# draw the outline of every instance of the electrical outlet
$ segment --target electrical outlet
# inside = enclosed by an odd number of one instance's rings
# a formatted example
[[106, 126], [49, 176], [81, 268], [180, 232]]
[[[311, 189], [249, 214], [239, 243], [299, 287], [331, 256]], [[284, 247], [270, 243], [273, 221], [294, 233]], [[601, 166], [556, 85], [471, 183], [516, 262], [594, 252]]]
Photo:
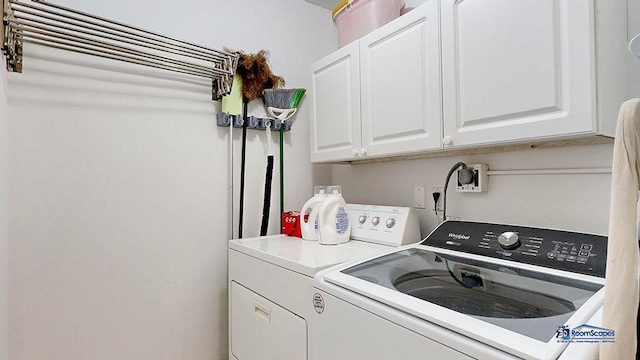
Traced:
[[[488, 164], [473, 164], [466, 167], [471, 170], [473, 175], [472, 182], [469, 184], [461, 184], [460, 181], [457, 181], [456, 192], [470, 192], [475, 193], [484, 192], [488, 191], [488, 177], [487, 173], [488, 169]], [[455, 174], [459, 175], [459, 171]]]
[[[438, 212], [442, 211], [442, 200], [444, 189], [443, 187], [432, 187], [432, 194], [434, 193], [438, 193], [440, 194], [438, 198], [438, 199], [434, 205], [437, 212], [438, 210]], [[432, 196], [432, 200], [433, 202], [433, 198]]]
[[415, 187], [414, 188], [414, 208], [423, 209], [427, 208], [426, 207], [426, 191], [425, 187], [417, 186]]

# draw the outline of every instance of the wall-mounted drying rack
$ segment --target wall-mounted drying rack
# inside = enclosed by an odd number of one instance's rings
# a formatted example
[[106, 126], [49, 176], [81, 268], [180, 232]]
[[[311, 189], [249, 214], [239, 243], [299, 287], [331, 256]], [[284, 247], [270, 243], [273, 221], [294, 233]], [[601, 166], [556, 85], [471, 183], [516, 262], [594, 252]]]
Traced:
[[[292, 121], [290, 120], [283, 121], [275, 118], [264, 118], [252, 116], [247, 116], [247, 129], [265, 130], [268, 124], [272, 131], [279, 131], [282, 123], [284, 123], [284, 132], [290, 131], [292, 126]], [[217, 113], [217, 125], [221, 127], [229, 127], [232, 123], [234, 128], [242, 128], [244, 123], [243, 115], [233, 115], [225, 112]]]
[[90, 55], [211, 79], [213, 100], [220, 100], [222, 96], [229, 94], [239, 57], [237, 53], [229, 53], [208, 48], [86, 13], [41, 0], [2, 0], [4, 9], [2, 39], [2, 50], [7, 60], [7, 69], [12, 72], [22, 73], [24, 43], [28, 43]]

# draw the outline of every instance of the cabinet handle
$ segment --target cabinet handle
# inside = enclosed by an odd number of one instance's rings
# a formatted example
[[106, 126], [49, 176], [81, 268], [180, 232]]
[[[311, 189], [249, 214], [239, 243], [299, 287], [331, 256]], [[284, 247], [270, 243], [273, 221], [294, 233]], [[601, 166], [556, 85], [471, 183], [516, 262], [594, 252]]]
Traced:
[[361, 148], [359, 152], [359, 156], [361, 157], [365, 157], [367, 153], [367, 150], [365, 148]]
[[359, 157], [359, 153], [357, 149], [353, 148], [355, 149], [352, 149], [352, 157]]
[[443, 144], [446, 146], [448, 146], [452, 145], [453, 141], [451, 136], [444, 136], [442, 140]]
[[269, 308], [255, 301], [253, 303], [254, 307], [253, 314], [267, 323], [268, 324], [272, 323], [271, 322], [271, 312]]

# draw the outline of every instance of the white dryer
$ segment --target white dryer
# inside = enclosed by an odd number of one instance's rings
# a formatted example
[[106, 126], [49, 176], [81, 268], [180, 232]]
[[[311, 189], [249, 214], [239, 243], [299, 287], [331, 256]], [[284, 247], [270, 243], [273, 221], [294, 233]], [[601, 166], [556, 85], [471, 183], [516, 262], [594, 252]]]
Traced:
[[402, 245], [421, 241], [417, 217], [410, 208], [349, 204], [349, 217], [352, 224], [351, 241], [337, 245], [321, 245], [316, 241], [309, 241], [283, 235], [231, 240], [229, 246], [229, 358], [239, 360], [307, 360], [308, 348], [308, 319], [313, 311], [308, 294], [312, 291], [313, 276], [319, 271], [344, 262], [368, 257]]
[[315, 313], [311, 319], [310, 350], [312, 360], [461, 359], [586, 359], [597, 358], [598, 343], [615, 340], [615, 329], [600, 328], [600, 313], [603, 297], [607, 239], [603, 236], [518, 226], [455, 221], [448, 221], [443, 223], [419, 244], [394, 249], [367, 259], [341, 265], [318, 273], [314, 280], [313, 300]]

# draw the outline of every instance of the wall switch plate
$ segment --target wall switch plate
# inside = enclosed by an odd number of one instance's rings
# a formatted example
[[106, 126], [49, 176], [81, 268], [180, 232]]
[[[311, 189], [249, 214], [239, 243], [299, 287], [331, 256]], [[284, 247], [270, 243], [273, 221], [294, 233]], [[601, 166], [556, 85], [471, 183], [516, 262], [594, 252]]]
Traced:
[[[488, 173], [487, 175], [488, 168], [488, 164], [473, 164], [466, 167], [472, 170], [473, 176], [473, 181], [469, 184], [462, 184], [457, 180], [456, 192], [470, 192], [475, 193], [484, 192], [488, 191]], [[455, 174], [459, 176], [459, 171]]]
[[427, 208], [426, 207], [426, 191], [425, 187], [417, 186], [415, 187], [414, 188], [414, 208], [423, 209]]

